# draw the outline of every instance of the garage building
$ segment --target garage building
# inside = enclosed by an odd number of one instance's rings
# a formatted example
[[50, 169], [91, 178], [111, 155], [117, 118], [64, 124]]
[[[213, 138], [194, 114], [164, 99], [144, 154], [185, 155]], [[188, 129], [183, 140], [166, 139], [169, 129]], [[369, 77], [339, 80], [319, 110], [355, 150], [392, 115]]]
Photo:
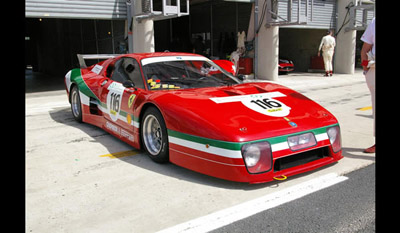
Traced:
[[[258, 16], [261, 22], [262, 6], [266, 0], [190, 0], [188, 16], [156, 17], [146, 18], [140, 22], [128, 19], [131, 2], [140, 11], [150, 2], [156, 8], [162, 1], [128, 0], [26, 0], [26, 66], [36, 72], [41, 72], [61, 78], [69, 69], [80, 66], [75, 54], [117, 54], [129, 52], [130, 46], [135, 52], [150, 51], [192, 51], [194, 40], [201, 36], [206, 47], [206, 56], [223, 59], [236, 49], [237, 32], [245, 31], [249, 38], [254, 22], [254, 4], [258, 4]], [[259, 62], [271, 59], [266, 67], [276, 66], [277, 56], [292, 59], [297, 71], [309, 71], [312, 57], [316, 55], [321, 38], [326, 34], [327, 29], [334, 29], [337, 33], [337, 50], [335, 56], [343, 56], [353, 60], [350, 65], [333, 64], [337, 72], [351, 73], [356, 63], [357, 56], [347, 51], [349, 47], [356, 54], [362, 32], [357, 33], [356, 30], [363, 30], [374, 15], [374, 1], [342, 0], [267, 0], [268, 9], [278, 15], [267, 16], [260, 27], [258, 57]], [[301, 19], [304, 21], [297, 24], [284, 24], [281, 19], [288, 19], [288, 8], [292, 9], [291, 20]], [[141, 41], [140, 33], [135, 33], [135, 28], [140, 28], [143, 24], [143, 30], [150, 30], [151, 33], [143, 33], [151, 38]], [[276, 70], [269, 69], [260, 73], [271, 72], [272, 76], [264, 74], [263, 78], [276, 80]], [[166, 0], [167, 4], [177, 4], [177, 0]], [[363, 11], [363, 5], [370, 6], [368, 11]], [[180, 0], [181, 8], [187, 2]], [[132, 46], [132, 40], [140, 45]], [[302, 16], [298, 17], [297, 8]], [[129, 38], [131, 30], [134, 36]], [[340, 66], [349, 66], [341, 70]], [[134, 12], [138, 15], [143, 12]], [[264, 26], [270, 22], [269, 27]], [[280, 23], [270, 24], [276, 21]]]

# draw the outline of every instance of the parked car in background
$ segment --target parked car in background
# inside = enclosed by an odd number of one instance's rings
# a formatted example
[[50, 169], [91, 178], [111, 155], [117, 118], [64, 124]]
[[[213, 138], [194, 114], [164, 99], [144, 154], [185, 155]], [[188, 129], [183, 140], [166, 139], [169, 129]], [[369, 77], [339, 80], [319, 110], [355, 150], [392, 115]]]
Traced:
[[279, 58], [279, 64], [278, 68], [279, 74], [287, 74], [289, 72], [294, 71], [294, 65], [293, 61], [292, 61], [288, 59], [283, 58]]

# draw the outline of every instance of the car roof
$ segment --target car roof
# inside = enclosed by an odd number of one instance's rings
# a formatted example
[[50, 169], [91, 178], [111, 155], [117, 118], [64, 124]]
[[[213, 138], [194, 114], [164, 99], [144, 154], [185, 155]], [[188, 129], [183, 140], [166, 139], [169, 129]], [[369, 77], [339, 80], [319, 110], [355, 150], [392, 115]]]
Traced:
[[156, 52], [152, 53], [138, 53], [124, 54], [119, 57], [130, 57], [135, 58], [140, 61], [141, 60], [147, 58], [157, 57], [170, 56], [196, 56], [203, 57], [203, 56], [196, 54], [191, 53], [175, 52]]

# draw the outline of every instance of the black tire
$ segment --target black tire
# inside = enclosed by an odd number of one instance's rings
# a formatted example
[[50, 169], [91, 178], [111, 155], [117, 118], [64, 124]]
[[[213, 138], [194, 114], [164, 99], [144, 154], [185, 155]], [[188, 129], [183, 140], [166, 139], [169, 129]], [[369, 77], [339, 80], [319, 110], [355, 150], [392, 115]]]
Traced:
[[169, 160], [169, 149], [167, 129], [163, 118], [160, 112], [156, 107], [150, 107], [146, 109], [140, 124], [141, 128], [140, 133], [142, 144], [148, 155], [152, 160], [158, 163], [167, 163]]
[[81, 123], [82, 121], [82, 107], [80, 99], [79, 91], [78, 87], [74, 85], [71, 89], [70, 94], [71, 111], [73, 116], [76, 121]]

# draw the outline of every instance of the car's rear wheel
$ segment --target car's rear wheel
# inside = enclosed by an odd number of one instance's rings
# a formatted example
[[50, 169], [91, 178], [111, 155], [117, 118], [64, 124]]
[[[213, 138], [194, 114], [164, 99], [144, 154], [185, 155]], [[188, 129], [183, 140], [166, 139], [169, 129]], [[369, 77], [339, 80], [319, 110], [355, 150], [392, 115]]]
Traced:
[[148, 153], [149, 157], [154, 161], [160, 163], [165, 163], [169, 161], [169, 155], [168, 136], [166, 126], [162, 116], [160, 112], [157, 108], [153, 107], [149, 107], [145, 112], [142, 119], [141, 126], [141, 138], [145, 149]]
[[71, 108], [72, 114], [75, 120], [79, 122], [82, 122], [82, 112], [81, 103], [80, 99], [79, 90], [77, 86], [73, 86], [71, 89], [70, 95], [71, 101]]

